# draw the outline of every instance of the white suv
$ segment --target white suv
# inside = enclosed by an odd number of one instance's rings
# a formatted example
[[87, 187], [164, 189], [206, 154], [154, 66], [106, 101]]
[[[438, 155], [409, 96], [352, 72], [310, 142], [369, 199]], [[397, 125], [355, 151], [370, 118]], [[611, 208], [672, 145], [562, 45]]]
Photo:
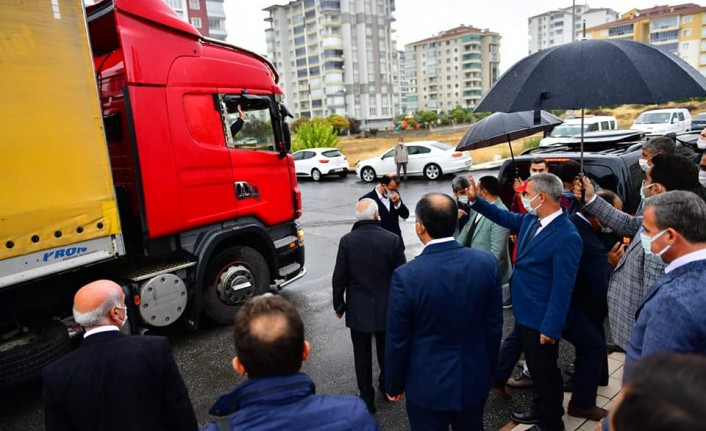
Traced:
[[691, 129], [691, 116], [689, 110], [682, 108], [675, 108], [673, 109], [664, 109], [645, 111], [637, 118], [630, 129], [643, 131], [647, 137], [651, 136], [674, 135], [686, 132]]
[[[539, 142], [539, 147], [547, 147], [559, 145], [565, 143], [570, 138], [580, 136], [581, 130], [581, 117], [577, 118], [570, 118], [566, 120], [561, 124], [557, 126], [544, 138]], [[613, 116], [584, 116], [584, 132], [589, 132], [611, 130], [617, 130], [617, 119]]]

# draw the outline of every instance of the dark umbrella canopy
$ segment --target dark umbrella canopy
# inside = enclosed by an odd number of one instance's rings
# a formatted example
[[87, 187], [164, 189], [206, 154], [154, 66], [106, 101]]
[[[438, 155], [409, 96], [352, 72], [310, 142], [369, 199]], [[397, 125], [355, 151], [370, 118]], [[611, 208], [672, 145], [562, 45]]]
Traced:
[[677, 56], [652, 45], [627, 40], [584, 40], [547, 49], [528, 56], [511, 67], [498, 81], [478, 104], [474, 111], [512, 112], [543, 109], [571, 109], [632, 103], [637, 104], [651, 104], [691, 97], [706, 97], [706, 78], [686, 62]]
[[551, 128], [562, 123], [561, 119], [545, 111], [541, 111], [539, 124], [535, 124], [534, 119], [534, 113], [530, 111], [509, 113], [497, 112], [470, 126], [457, 147], [458, 151], [474, 150], [512, 141], [512, 140], [532, 135]]

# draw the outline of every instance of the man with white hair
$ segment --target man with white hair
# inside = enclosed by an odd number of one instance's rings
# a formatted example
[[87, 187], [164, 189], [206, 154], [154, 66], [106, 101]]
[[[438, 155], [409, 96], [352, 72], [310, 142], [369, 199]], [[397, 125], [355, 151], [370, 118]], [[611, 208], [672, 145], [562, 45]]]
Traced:
[[372, 335], [375, 336], [377, 356], [380, 370], [378, 389], [384, 394], [384, 363], [387, 311], [390, 281], [394, 270], [405, 262], [404, 247], [400, 237], [386, 230], [381, 227], [377, 203], [373, 199], [363, 198], [356, 204], [356, 217], [358, 221], [354, 224], [352, 230], [341, 238], [332, 279], [333, 293], [333, 305], [336, 316], [340, 318], [346, 313], [346, 325], [350, 328], [353, 345], [356, 376], [361, 398], [365, 401], [371, 413], [375, 412], [375, 393], [372, 384]]
[[73, 312], [75, 320], [86, 329], [82, 346], [42, 370], [46, 430], [74, 430], [78, 431], [147, 429], [152, 430], [197, 430], [198, 426], [187, 390], [173, 357], [167, 338], [146, 336], [126, 336], [119, 331], [128, 319], [124, 292], [118, 284], [108, 280], [98, 280], [82, 287], [75, 295]]

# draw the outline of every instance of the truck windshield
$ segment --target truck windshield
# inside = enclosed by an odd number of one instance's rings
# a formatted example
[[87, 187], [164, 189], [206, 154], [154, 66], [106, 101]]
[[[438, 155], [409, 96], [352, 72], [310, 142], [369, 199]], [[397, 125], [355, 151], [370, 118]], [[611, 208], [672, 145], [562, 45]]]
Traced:
[[[577, 135], [581, 133], [581, 129], [580, 124], [561, 124], [553, 129], [550, 133], [548, 137], [559, 138], [570, 137]], [[589, 130], [587, 123], [584, 126], [584, 132]]]
[[270, 99], [266, 97], [249, 96], [246, 98], [228, 95], [223, 98], [225, 107], [225, 124], [229, 133], [228, 146], [230, 148], [264, 151], [275, 151], [275, 143], [270, 106]]
[[635, 124], [658, 124], [669, 123], [671, 114], [669, 113], [657, 113], [651, 112], [653, 113], [644, 113], [639, 116], [635, 122]]

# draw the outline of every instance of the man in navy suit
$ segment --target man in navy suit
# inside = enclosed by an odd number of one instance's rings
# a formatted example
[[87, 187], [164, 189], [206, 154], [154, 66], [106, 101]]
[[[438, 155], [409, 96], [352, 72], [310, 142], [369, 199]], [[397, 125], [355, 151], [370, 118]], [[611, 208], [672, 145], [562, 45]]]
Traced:
[[45, 422], [47, 431], [60, 430], [90, 431], [99, 430], [197, 430], [198, 426], [186, 388], [173, 357], [168, 341], [164, 337], [141, 336], [125, 336], [119, 329], [127, 319], [123, 289], [113, 281], [99, 280], [80, 288], [75, 296], [73, 313], [76, 322], [86, 328], [85, 339], [80, 347], [64, 357], [44, 368], [42, 373], [44, 390]]
[[527, 412], [513, 412], [512, 419], [521, 423], [536, 423], [530, 431], [562, 431], [564, 427], [562, 420], [563, 412], [563, 381], [557, 365], [558, 353], [558, 342], [564, 329], [582, 249], [582, 240], [560, 205], [563, 189], [561, 179], [549, 173], [532, 176], [520, 188], [522, 203], [529, 214], [518, 214], [503, 210], [477, 197], [476, 185], [472, 179], [468, 191], [469, 200], [474, 210], [496, 223], [518, 233], [517, 253], [514, 271], [510, 283], [516, 322], [527, 364], [534, 381], [533, 408]]
[[399, 217], [406, 220], [409, 216], [409, 210], [403, 202], [399, 193], [399, 189], [400, 179], [398, 175], [392, 174], [385, 174], [378, 185], [370, 192], [360, 197], [359, 200], [366, 198], [374, 199], [378, 207], [380, 222], [382, 228], [395, 234], [402, 238], [401, 230], [399, 224]]
[[424, 196], [416, 206], [416, 232], [425, 248], [417, 258], [395, 270], [390, 288], [387, 329], [385, 382], [388, 398], [396, 402], [407, 396], [407, 413], [411, 429], [429, 431], [454, 429], [477, 431], [483, 429], [483, 410], [490, 387], [491, 374], [496, 364], [502, 329], [502, 301], [499, 269], [494, 256], [488, 253], [464, 247], [454, 240], [453, 235], [457, 227], [457, 205], [448, 195], [431, 193]]

